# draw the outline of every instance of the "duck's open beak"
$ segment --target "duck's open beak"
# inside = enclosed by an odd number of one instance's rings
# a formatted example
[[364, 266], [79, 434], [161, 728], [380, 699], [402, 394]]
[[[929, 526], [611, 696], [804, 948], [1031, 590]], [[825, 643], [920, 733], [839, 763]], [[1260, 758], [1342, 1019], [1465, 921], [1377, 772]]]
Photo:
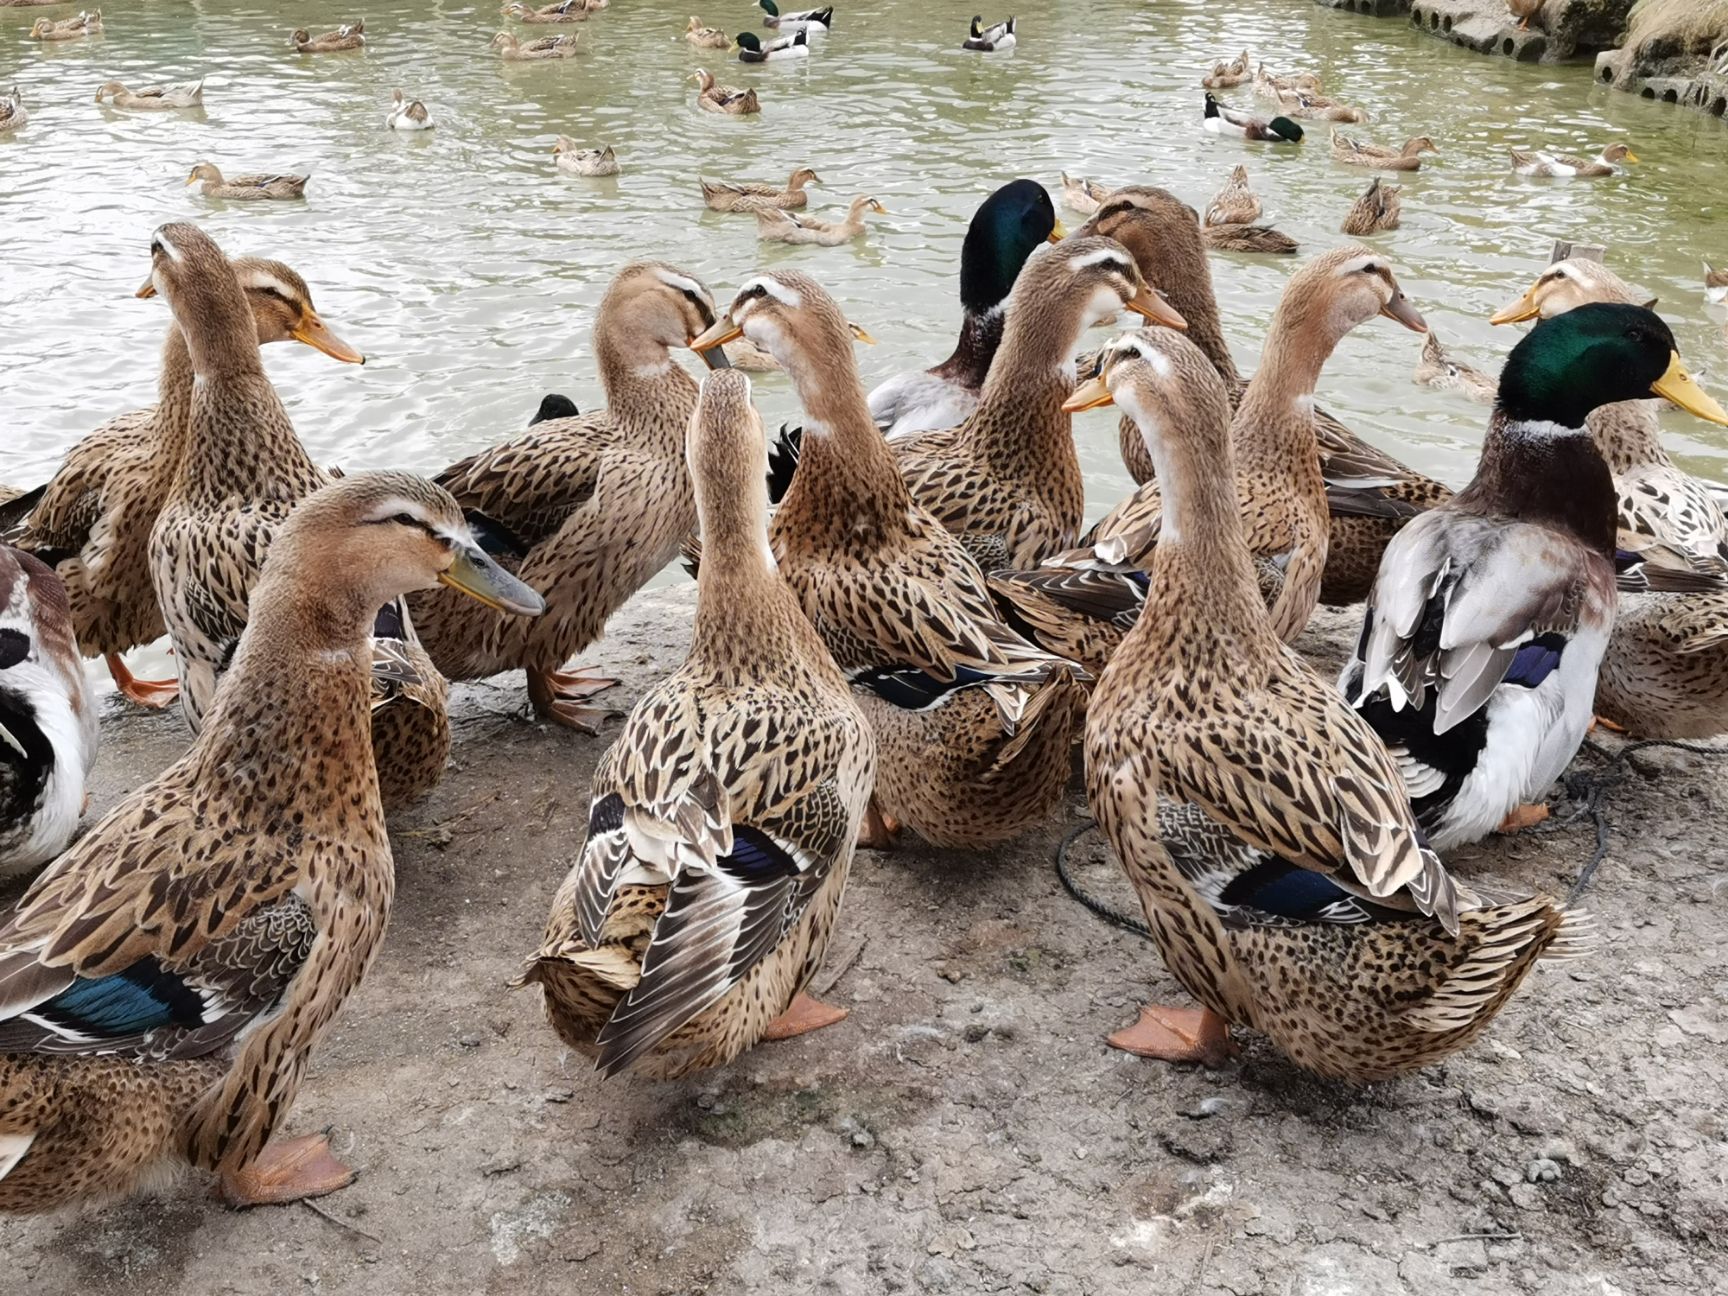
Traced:
[[728, 368], [732, 365], [722, 349], [724, 344], [742, 336], [743, 329], [728, 316], [721, 318], [713, 325], [689, 341], [688, 346], [699, 354], [710, 369]]
[[1063, 411], [1071, 413], [1112, 405], [1115, 401], [1112, 394], [1102, 377], [1092, 377], [1083, 382], [1061, 406]]
[[1125, 304], [1127, 309], [1143, 317], [1151, 323], [1180, 330], [1186, 330], [1188, 326], [1184, 317], [1171, 306], [1152, 285], [1142, 284], [1136, 296]]
[[289, 332], [291, 337], [341, 362], [364, 365], [365, 361], [364, 355], [334, 334], [315, 312], [308, 311], [303, 315], [299, 324]]
[[1670, 363], [1664, 375], [1652, 384], [1652, 391], [1683, 409], [1707, 421], [1728, 426], [1728, 414], [1719, 403], [1700, 387], [1696, 381], [1687, 371], [1678, 353], [1671, 353]]
[[1063, 241], [1067, 236], [1067, 231], [1060, 220], [1056, 220], [1048, 237], [1047, 242], [1054, 244]]
[[1537, 317], [1540, 313], [1540, 308], [1535, 299], [1535, 285], [1532, 285], [1519, 299], [1495, 312], [1490, 319], [1491, 324], [1498, 325], [1528, 321]]
[[1381, 308], [1379, 314], [1395, 321], [1412, 331], [1419, 333], [1428, 333], [1428, 327], [1424, 319], [1400, 289], [1387, 304]]
[[458, 590], [488, 607], [506, 614], [533, 616], [541, 614], [545, 608], [544, 600], [538, 593], [493, 561], [471, 538], [456, 541], [454, 562], [437, 577], [439, 583]]

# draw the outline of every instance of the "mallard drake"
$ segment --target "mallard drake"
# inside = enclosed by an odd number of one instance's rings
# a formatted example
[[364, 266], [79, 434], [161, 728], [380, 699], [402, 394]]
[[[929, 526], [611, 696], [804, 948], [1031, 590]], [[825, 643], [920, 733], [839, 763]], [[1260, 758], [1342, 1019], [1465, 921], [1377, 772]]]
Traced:
[[81, 11], [75, 15], [57, 22], [46, 18], [37, 19], [27, 34], [29, 39], [50, 42], [68, 41], [102, 33], [104, 29], [101, 10]]
[[[1258, 1029], [1297, 1064], [1322, 1076], [1361, 1082], [1385, 1079], [1436, 1061], [1474, 1040], [1540, 957], [1578, 952], [1586, 929], [1580, 915], [1541, 897], [1486, 908], [1452, 878], [1422, 839], [1397, 769], [1369, 727], [1284, 642], [1262, 603], [1231, 469], [1232, 446], [1217, 418], [1178, 425], [1148, 417], [1142, 426], [1164, 493], [1163, 536], [1151, 556], [1146, 609], [1098, 682], [1085, 725], [1086, 784], [1092, 810], [1137, 893], [1165, 964], [1201, 1009], [1144, 1008], [1136, 1025], [1110, 1036], [1111, 1045], [1148, 1057], [1219, 1064], [1228, 1053], [1230, 1024]], [[1156, 409], [1165, 389], [1155, 358], [1131, 341], [1105, 351], [1103, 372], [1074, 393], [1076, 406], [1115, 400], [1131, 410]]]
[[592, 343], [607, 406], [575, 419], [555, 419], [535, 425], [527, 434], [477, 453], [447, 468], [437, 479], [468, 510], [513, 539], [517, 574], [544, 594], [550, 613], [531, 623], [508, 620], [439, 591], [410, 599], [414, 621], [438, 669], [453, 679], [475, 679], [523, 668], [535, 712], [555, 722], [594, 733], [606, 712], [583, 702], [616, 682], [559, 668], [600, 636], [609, 617], [674, 558], [696, 521], [694, 498], [684, 460], [683, 442], [696, 401], [697, 385], [669, 356], [715, 322], [714, 302], [700, 280], [660, 262], [635, 262], [615, 275], [595, 318]]
[[1211, 72], [1202, 78], [1201, 84], [1204, 88], [1213, 89], [1233, 88], [1251, 79], [1253, 75], [1248, 51], [1244, 50], [1234, 59], [1228, 62], [1220, 61], [1215, 63]]
[[612, 146], [608, 145], [597, 148], [584, 149], [567, 136], [559, 135], [552, 151], [557, 155], [555, 164], [558, 170], [570, 174], [592, 177], [616, 176], [622, 170]]
[[730, 115], [745, 115], [760, 113], [760, 104], [757, 92], [754, 88], [739, 89], [717, 83], [713, 75], [704, 69], [698, 69], [692, 75], [699, 88], [697, 106], [705, 111]]
[[302, 198], [309, 176], [285, 174], [246, 174], [228, 178], [212, 163], [203, 160], [193, 167], [186, 182], [186, 186], [199, 185], [201, 194], [206, 197], [233, 200], [290, 200]]
[[1545, 0], [1506, 0], [1507, 7], [1511, 15], [1519, 20], [1518, 26], [1519, 30], [1529, 30], [1533, 19], [1541, 15]]
[[545, 61], [574, 57], [580, 49], [580, 33], [541, 37], [523, 43], [512, 33], [500, 31], [493, 37], [489, 47], [497, 50], [504, 61]]
[[0, 544], [0, 879], [8, 879], [51, 861], [71, 842], [84, 808], [87, 778], [95, 761], [99, 737], [97, 712], [85, 684], [66, 589], [49, 567], [27, 552]]
[[1229, 179], [1205, 210], [1202, 224], [1209, 226], [1245, 225], [1254, 222], [1263, 211], [1262, 202], [1252, 189], [1246, 166], [1233, 166]]
[[1321, 95], [1298, 89], [1276, 91], [1276, 100], [1289, 117], [1345, 123], [1366, 123], [1370, 118], [1365, 110]]
[[[261, 365], [257, 329], [235, 271], [212, 240], [192, 224], [175, 223], [159, 227], [152, 242], [152, 285], [167, 300], [189, 353], [194, 377], [189, 417], [168, 426], [182, 442], [165, 450], [178, 469], [148, 538], [151, 579], [176, 656], [182, 713], [196, 734], [250, 616], [247, 603], [275, 534], [298, 501], [326, 484], [329, 476], [310, 461]], [[399, 601], [379, 612], [372, 642], [374, 658], [373, 732], [378, 776], [386, 804], [397, 806], [428, 790], [441, 778], [450, 741], [445, 683], [421, 647]]]
[[314, 36], [305, 29], [296, 29], [291, 35], [289, 44], [301, 54], [344, 51], [361, 48], [365, 45], [364, 20], [357, 19], [353, 22]]
[[149, 111], [201, 107], [204, 81], [201, 77], [197, 82], [155, 85], [133, 90], [116, 80], [106, 82], [96, 91], [95, 102], [100, 103], [107, 99], [117, 108]]
[[1513, 172], [1521, 176], [1544, 177], [1602, 177], [1618, 174], [1624, 164], [1637, 164], [1639, 159], [1626, 143], [1613, 143], [1593, 160], [1565, 154], [1540, 151], [1509, 150]]
[[1281, 94], [1292, 91], [1301, 91], [1318, 96], [1322, 89], [1321, 77], [1313, 73], [1300, 73], [1287, 76], [1279, 76], [1270, 72], [1262, 61], [1256, 68], [1253, 79], [1253, 88], [1258, 97], [1277, 102]]
[[314, 1050], [379, 949], [393, 894], [393, 867], [367, 731], [372, 629], [378, 608], [411, 589], [442, 582], [528, 614], [539, 599], [483, 555], [451, 498], [410, 473], [377, 473], [346, 477], [305, 500], [281, 526], [253, 593], [250, 619], [199, 735], [183, 758], [126, 797], [26, 892], [0, 931], [0, 1212], [41, 1212], [132, 1192], [178, 1162], [217, 1172], [224, 1197], [236, 1205], [284, 1202], [337, 1190], [352, 1179], [320, 1135], [275, 1141]]
[[1710, 304], [1721, 304], [1728, 301], [1728, 270], [1714, 268], [1706, 258], [1703, 263], [1705, 296]]
[[1016, 18], [1011, 16], [1004, 21], [985, 28], [981, 16], [975, 15], [971, 21], [968, 38], [961, 44], [964, 50], [982, 52], [995, 52], [1013, 49], [1017, 43]]
[[834, 928], [875, 771], [875, 740], [849, 686], [779, 572], [768, 547], [763, 434], [745, 375], [725, 369], [705, 376], [688, 436], [688, 457], [704, 542], [692, 643], [684, 665], [641, 698], [595, 771], [587, 841], [553, 902], [542, 947], [530, 958], [519, 982], [541, 984], [548, 1018], [566, 1045], [596, 1060], [601, 1072], [667, 1080], [731, 1060], [763, 1038], [782, 1039], [845, 1017], [806, 995]]
[[1422, 165], [1421, 153], [1439, 151], [1428, 136], [1419, 136], [1408, 139], [1400, 150], [1393, 150], [1361, 141], [1333, 129], [1330, 135], [1330, 151], [1333, 159], [1344, 164], [1384, 170], [1405, 171], [1418, 171]]
[[435, 123], [425, 104], [419, 100], [408, 100], [401, 88], [395, 88], [392, 94], [392, 105], [387, 114], [386, 125], [389, 129], [404, 131], [422, 131], [434, 128]]
[[849, 204], [847, 216], [841, 221], [829, 221], [809, 216], [795, 214], [776, 207], [757, 207], [753, 209], [757, 219], [757, 235], [760, 240], [794, 244], [830, 247], [842, 246], [862, 236], [866, 230], [865, 213], [886, 214], [887, 210], [876, 198], [866, 195], [858, 195]]
[[557, 393], [549, 393], [544, 395], [535, 413], [527, 423], [530, 428], [540, 423], [555, 419], [576, 418], [580, 413], [578, 406], [567, 396]]
[[1298, 143], [1304, 138], [1302, 128], [1286, 117], [1280, 116], [1268, 119], [1224, 107], [1208, 92], [1205, 96], [1203, 127], [1209, 133], [1275, 143]]
[[961, 331], [952, 355], [934, 368], [897, 373], [874, 388], [867, 399], [873, 419], [890, 437], [959, 424], [971, 413], [1002, 338], [1005, 303], [1022, 265], [1037, 247], [1066, 237], [1046, 189], [1029, 179], [1018, 179], [994, 191], [975, 211], [962, 244], [960, 267]]
[[589, 7], [581, 0], [565, 0], [536, 8], [516, 0], [501, 7], [502, 15], [524, 24], [537, 25], [562, 24], [581, 22], [587, 20]]
[[1514, 348], [1503, 369], [1477, 473], [1465, 490], [1405, 526], [1387, 547], [1368, 605], [1360, 642], [1340, 681], [1346, 697], [1385, 741], [1408, 785], [1417, 817], [1437, 850], [1539, 820], [1547, 810], [1525, 804], [1544, 793], [1570, 762], [1591, 723], [1593, 695], [1616, 608], [1615, 484], [1585, 425], [1592, 410], [1611, 403], [1663, 395], [1715, 422], [1728, 419], [1685, 373], [1669, 326], [1645, 307], [1591, 303], [1541, 323]]
[[1494, 378], [1454, 358], [1446, 352], [1437, 336], [1431, 329], [1426, 337], [1419, 361], [1412, 377], [1416, 384], [1440, 390], [1458, 390], [1477, 403], [1493, 404], [1498, 384]]
[[698, 48], [722, 50], [729, 50], [734, 42], [723, 30], [703, 25], [699, 17], [691, 15], [684, 36], [684, 41]]
[[784, 30], [804, 30], [818, 34], [827, 34], [832, 26], [833, 6], [815, 9], [782, 13], [774, 0], [758, 0], [759, 6], [764, 13], [763, 26]]
[[[157, 406], [118, 416], [76, 442], [50, 480], [20, 502], [18, 527], [5, 538], [54, 566], [69, 595], [74, 633], [84, 655], [103, 655], [122, 696], [145, 707], [165, 707], [178, 693], [178, 680], [141, 680], [132, 676], [119, 655], [167, 633], [151, 582], [148, 547], [150, 531], [176, 476], [192, 400], [194, 373], [184, 338], [171, 323], [163, 353]], [[250, 307], [260, 344], [296, 340], [345, 363], [362, 363], [364, 356], [337, 337], [319, 317], [304, 279], [282, 262], [240, 257], [232, 263]], [[147, 281], [138, 296], [154, 296], [154, 281]]]
[[1207, 225], [1200, 232], [1205, 245], [1214, 250], [1270, 254], [1293, 254], [1300, 249], [1296, 240], [1270, 226], [1245, 224]]
[[[1595, 714], [1643, 738], [1685, 739], [1710, 737], [1728, 730], [1728, 595], [1712, 592], [1681, 594], [1629, 594], [1623, 589], [1597, 685]], [[1707, 484], [1676, 466], [1662, 444], [1660, 427], [1650, 402], [1640, 400], [1601, 406], [1590, 414], [1586, 424], [1613, 477], [1619, 531], [1649, 537], [1704, 562], [1728, 560], [1728, 519]], [[1590, 302], [1637, 304], [1644, 298], [1602, 263], [1575, 257], [1550, 265], [1518, 301], [1495, 313], [1494, 323], [1557, 317]]]
[[804, 208], [808, 202], [806, 186], [821, 183], [817, 173], [807, 166], [801, 166], [792, 172], [784, 187], [761, 183], [711, 181], [698, 177], [705, 204], [711, 210], [726, 212], [751, 211], [764, 206], [785, 209]]
[[1353, 204], [1343, 221], [1341, 229], [1344, 234], [1359, 237], [1398, 228], [1401, 221], [1401, 186], [1385, 184], [1380, 177], [1374, 177], [1368, 188]]
[[1131, 255], [1112, 239], [1069, 239], [1028, 259], [1007, 302], [1005, 331], [976, 408], [960, 426], [899, 436], [888, 444], [914, 501], [958, 538], [985, 575], [1003, 567], [1028, 568], [1077, 543], [1084, 506], [1084, 480], [1076, 452], [1071, 418], [1062, 408], [1074, 385], [1073, 354], [1085, 329], [1125, 309], [1155, 323], [1179, 329], [1186, 323], [1143, 279]]
[[746, 63], [759, 63], [808, 57], [809, 51], [809, 29], [801, 28], [786, 35], [773, 38], [764, 44], [754, 33], [742, 32], [735, 37], [739, 61]]
[[1101, 203], [1111, 191], [1102, 184], [1085, 177], [1071, 177], [1064, 171], [1059, 173], [1065, 207], [1082, 216], [1089, 216], [1096, 212]]
[[28, 121], [28, 114], [25, 108], [20, 91], [17, 86], [13, 86], [8, 94], [0, 97], [0, 133], [6, 133], [21, 127]]
[[834, 300], [808, 275], [780, 271], [758, 274], [743, 284], [724, 316], [691, 345], [704, 352], [742, 333], [771, 352], [793, 381], [806, 417], [801, 464], [770, 526], [770, 544], [782, 574], [850, 681], [878, 740], [879, 760], [873, 805], [866, 819], [865, 842], [886, 845], [894, 819], [906, 823], [932, 844], [973, 848], [1007, 840], [1038, 824], [1058, 806], [1069, 776], [1071, 739], [1084, 694], [1067, 664], [1030, 644], [999, 620], [984, 577], [959, 541], [912, 499], [887, 444], [873, 424], [858, 377], [848, 323]]

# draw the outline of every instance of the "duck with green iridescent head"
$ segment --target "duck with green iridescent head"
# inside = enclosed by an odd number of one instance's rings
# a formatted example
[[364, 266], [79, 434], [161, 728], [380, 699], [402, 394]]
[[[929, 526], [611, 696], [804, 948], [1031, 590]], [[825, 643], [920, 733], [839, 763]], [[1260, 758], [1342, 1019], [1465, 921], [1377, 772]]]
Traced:
[[1598, 677], [1616, 613], [1617, 498], [1612, 474], [1585, 423], [1594, 409], [1616, 402], [1661, 397], [1713, 422], [1728, 424], [1728, 415], [1685, 371], [1670, 327], [1644, 306], [1594, 302], [1542, 322], [1513, 350], [1504, 367], [1476, 475], [1465, 489], [1404, 527], [1386, 548], [1368, 604], [1363, 632], [1340, 683], [1348, 700], [1381, 736], [1399, 766], [1421, 825], [1436, 850], [1540, 821], [1547, 807], [1534, 804], [1568, 765], [1590, 726]]

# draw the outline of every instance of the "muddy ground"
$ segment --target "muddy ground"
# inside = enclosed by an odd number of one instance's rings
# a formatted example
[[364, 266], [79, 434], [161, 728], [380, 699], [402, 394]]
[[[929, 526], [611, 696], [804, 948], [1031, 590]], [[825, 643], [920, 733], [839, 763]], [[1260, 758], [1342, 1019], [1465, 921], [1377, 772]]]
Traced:
[[[1728, 1290], [1728, 1022], [1721, 831], [1728, 763], [1684, 753], [1639, 753], [1608, 797], [1612, 847], [1587, 896], [1605, 933], [1597, 958], [1541, 969], [1475, 1050], [1427, 1073], [1361, 1090], [1307, 1079], [1254, 1038], [1227, 1071], [1167, 1068], [1103, 1047], [1144, 996], [1179, 996], [1152, 947], [1094, 917], [1065, 894], [1051, 869], [1056, 842], [1085, 812], [1079, 795], [1048, 829], [986, 858], [919, 850], [861, 857], [822, 982], [852, 1016], [834, 1029], [758, 1049], [728, 1069], [682, 1084], [601, 1083], [545, 1027], [535, 995], [503, 988], [539, 934], [547, 903], [583, 833], [589, 774], [606, 741], [550, 729], [524, 719], [519, 682], [458, 688], [454, 768], [434, 799], [393, 823], [399, 891], [386, 951], [316, 1060], [287, 1132], [333, 1127], [336, 1149], [361, 1172], [353, 1187], [316, 1203], [236, 1213], [214, 1205], [194, 1177], [159, 1195], [67, 1218], [0, 1222], [7, 1290], [49, 1296], [94, 1293], [511, 1293], [1135, 1293], [1638, 1293]], [[640, 597], [589, 660], [617, 670], [624, 705], [673, 665], [688, 635], [689, 588]], [[1461, 873], [1564, 892], [1593, 847], [1594, 826], [1581, 819], [1459, 854]], [[177, 717], [124, 714], [110, 706], [96, 797], [103, 808], [179, 754], [185, 740]], [[1075, 847], [1081, 879], [1120, 904], [1129, 897], [1091, 835]], [[1307, 647], [1335, 656], [1354, 619], [1324, 614]]]

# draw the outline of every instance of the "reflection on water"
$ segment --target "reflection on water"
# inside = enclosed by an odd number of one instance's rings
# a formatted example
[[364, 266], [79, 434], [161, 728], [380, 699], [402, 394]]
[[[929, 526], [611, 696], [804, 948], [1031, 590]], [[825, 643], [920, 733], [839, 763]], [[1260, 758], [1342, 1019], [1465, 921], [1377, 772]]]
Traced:
[[[1405, 183], [1404, 229], [1378, 237], [1413, 299], [1460, 356], [1492, 370], [1515, 337], [1485, 320], [1539, 270], [1554, 236], [1611, 244], [1615, 268], [1658, 298], [1694, 364], [1728, 387], [1720, 314], [1703, 306], [1699, 256], [1728, 260], [1719, 195], [1728, 192], [1728, 137], [1719, 121], [1593, 87], [1587, 68], [1535, 69], [1464, 52], [1392, 20], [1368, 20], [1293, 0], [1093, 0], [1022, 15], [1014, 54], [975, 56], [958, 50], [974, 0], [849, 0], [808, 61], [752, 67], [681, 42], [691, 4], [619, 0], [581, 28], [588, 53], [556, 64], [503, 64], [485, 48], [501, 21], [490, 4], [365, 0], [363, 10], [306, 0], [287, 11], [254, 0], [106, 3], [107, 37], [55, 46], [20, 39], [37, 11], [0, 10], [0, 85], [21, 85], [32, 121], [0, 146], [0, 420], [0, 480], [39, 481], [72, 437], [151, 396], [164, 305], [133, 299], [156, 223], [194, 215], [232, 252], [281, 256], [305, 274], [328, 321], [369, 355], [364, 370], [339, 367], [300, 347], [266, 353], [302, 436], [321, 463], [434, 468], [520, 429], [546, 389], [601, 403], [587, 343], [592, 312], [614, 270], [632, 256], [662, 256], [696, 273], [723, 299], [757, 265], [795, 264], [819, 276], [882, 345], [860, 354], [867, 379], [946, 356], [955, 330], [957, 258], [967, 216], [989, 188], [1022, 173], [1056, 186], [1057, 171], [1161, 184], [1202, 207], [1234, 162], [1247, 161], [1271, 219], [1314, 251], [1341, 241], [1337, 224], [1370, 175], [1329, 161], [1322, 123], [1300, 149], [1271, 150], [1202, 134], [1198, 77], [1212, 59], [1247, 46], [1277, 69], [1311, 68], [1375, 119], [1359, 132], [1384, 144], [1431, 133], [1443, 152]], [[1420, 340], [1374, 322], [1346, 341], [1322, 381], [1322, 399], [1364, 433], [1452, 483], [1469, 475], [1482, 408], [1409, 383]], [[704, 212], [696, 176], [778, 179], [807, 162], [827, 180], [818, 209], [870, 192], [890, 208], [861, 242], [844, 249], [762, 247], [751, 218]], [[1226, 328], [1249, 364], [1292, 259], [1235, 257], [1214, 261]], [[1630, 138], [1645, 165], [1608, 183], [1522, 181], [1507, 174], [1508, 144], [1594, 152], [1612, 137]], [[231, 172], [286, 169], [313, 173], [304, 204], [212, 204], [182, 184], [200, 158]], [[204, 110], [139, 115], [96, 106], [94, 88], [111, 76], [135, 85], [208, 76]], [[1127, 490], [1108, 413], [1077, 424], [1094, 514]], [[762, 92], [760, 117], [734, 120], [697, 112], [689, 72], [702, 65]], [[558, 174], [550, 148], [559, 133], [618, 148], [624, 175], [595, 181]], [[290, 26], [324, 29], [363, 15], [369, 44], [362, 52], [299, 57], [286, 46]], [[1691, 467], [1728, 476], [1722, 431], [1675, 416], [1672, 442]], [[439, 128], [406, 136], [382, 128], [393, 86], [428, 101]], [[707, 0], [702, 19], [734, 30], [758, 24], [745, 0]], [[783, 378], [756, 384], [769, 421], [794, 412]]]

